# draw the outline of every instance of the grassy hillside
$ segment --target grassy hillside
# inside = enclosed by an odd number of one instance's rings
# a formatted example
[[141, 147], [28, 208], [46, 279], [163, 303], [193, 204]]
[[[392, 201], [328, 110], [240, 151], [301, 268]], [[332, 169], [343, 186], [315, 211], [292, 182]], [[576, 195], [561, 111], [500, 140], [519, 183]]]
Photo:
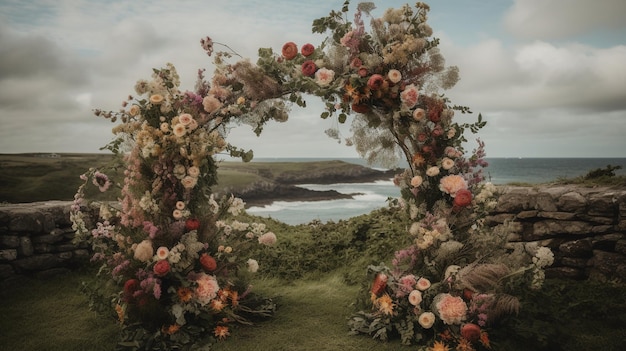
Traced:
[[[0, 202], [19, 203], [53, 200], [72, 200], [77, 189], [82, 182], [78, 177], [91, 167], [106, 170], [115, 165], [114, 158], [111, 154], [55, 154], [59, 157], [53, 157], [49, 154], [0, 154]], [[312, 170], [322, 173], [335, 172], [348, 172], [361, 166], [339, 161], [326, 161], [301, 163], [281, 162], [255, 162], [245, 163], [237, 161], [220, 162], [218, 173], [218, 183], [213, 190], [219, 192], [229, 189], [243, 188], [258, 181], [272, 181], [276, 179], [291, 179], [310, 175]], [[108, 176], [118, 182], [122, 180], [122, 169], [115, 171], [106, 171]]]

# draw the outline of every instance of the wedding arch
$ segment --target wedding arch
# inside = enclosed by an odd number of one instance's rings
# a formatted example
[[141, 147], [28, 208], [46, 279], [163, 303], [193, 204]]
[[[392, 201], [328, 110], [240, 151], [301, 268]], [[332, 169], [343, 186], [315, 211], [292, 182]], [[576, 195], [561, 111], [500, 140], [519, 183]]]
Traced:
[[[383, 341], [396, 332], [406, 344], [414, 343], [447, 349], [448, 345], [490, 348], [486, 328], [501, 315], [516, 312], [520, 305], [513, 293], [524, 286], [541, 286], [543, 268], [551, 263], [551, 252], [544, 248], [505, 250], [506, 232], [495, 232], [484, 227], [484, 217], [495, 204], [496, 188], [483, 181], [484, 145], [481, 141], [469, 155], [463, 148], [468, 130], [476, 134], [485, 124], [480, 115], [475, 123], [456, 123], [453, 114], [472, 112], [466, 107], [454, 105], [441, 92], [454, 86], [459, 78], [457, 67], [447, 67], [426, 18], [430, 7], [424, 3], [385, 11], [381, 18], [371, 18], [374, 3], [359, 3], [350, 18], [348, 0], [341, 9], [313, 22], [313, 32], [329, 34], [321, 45], [285, 43], [279, 52], [263, 47], [255, 64], [246, 59], [230, 62], [236, 55], [230, 50], [214, 52], [215, 44], [209, 36], [201, 40], [202, 47], [214, 60], [216, 70], [209, 81], [200, 70], [194, 91], [183, 91], [174, 65], [154, 70], [150, 80], [139, 80], [135, 86], [136, 96], [130, 96], [118, 112], [96, 110], [96, 114], [118, 123], [113, 129], [115, 139], [105, 147], [123, 159], [124, 179], [119, 188], [119, 203], [98, 206], [98, 222], [92, 225], [88, 218], [87, 187], [91, 184], [106, 192], [114, 183], [102, 170], [90, 169], [82, 178], [86, 181], [79, 189], [70, 214], [77, 232], [76, 241], [89, 243], [94, 251], [94, 259], [102, 264], [99, 274], [114, 284], [113, 294], [105, 296], [95, 288], [89, 293], [107, 301], [125, 327], [121, 345], [143, 349], [167, 349], [197, 346], [210, 333], [216, 340], [228, 337], [232, 323], [247, 323], [256, 316], [271, 316], [276, 304], [251, 292], [246, 280], [259, 268], [259, 262], [247, 254], [253, 245], [276, 245], [277, 237], [264, 224], [241, 222], [236, 215], [243, 210], [243, 200], [232, 197], [219, 198], [210, 192], [217, 179], [216, 155], [225, 152], [249, 162], [254, 155], [226, 142], [228, 125], [247, 124], [259, 135], [269, 121], [286, 122], [290, 103], [306, 107], [305, 97], [319, 97], [326, 106], [320, 117], [351, 124], [352, 135], [343, 140], [369, 162], [382, 164], [406, 163], [407, 169], [393, 179], [402, 195], [392, 205], [406, 212], [408, 233], [414, 244], [391, 257], [390, 263], [366, 268], [372, 278], [369, 307], [354, 314], [349, 323], [352, 332], [368, 334]], [[336, 130], [325, 131], [331, 137], [342, 138]], [[370, 18], [370, 28], [366, 31], [365, 18]]]

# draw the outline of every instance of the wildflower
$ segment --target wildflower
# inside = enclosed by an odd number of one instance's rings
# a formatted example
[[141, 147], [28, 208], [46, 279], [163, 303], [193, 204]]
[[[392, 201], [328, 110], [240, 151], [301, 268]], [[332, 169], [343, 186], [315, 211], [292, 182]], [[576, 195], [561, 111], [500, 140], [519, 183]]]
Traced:
[[429, 351], [450, 351], [449, 347], [444, 343], [439, 341], [436, 341], [430, 349], [429, 347]]
[[388, 315], [392, 315], [393, 313], [394, 304], [391, 298], [388, 294], [385, 294], [376, 300], [375, 304], [382, 313]]
[[226, 326], [217, 326], [214, 330], [214, 334], [219, 340], [223, 340], [228, 336], [230, 335], [229, 330], [230, 329]]

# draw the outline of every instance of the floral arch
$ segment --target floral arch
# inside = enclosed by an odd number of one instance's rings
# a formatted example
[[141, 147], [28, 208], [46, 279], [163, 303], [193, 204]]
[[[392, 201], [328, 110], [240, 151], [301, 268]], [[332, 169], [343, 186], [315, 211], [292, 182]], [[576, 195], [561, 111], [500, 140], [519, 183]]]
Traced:
[[[368, 32], [364, 20], [374, 8], [374, 3], [359, 3], [350, 19], [348, 0], [341, 9], [313, 22], [313, 32], [329, 34], [320, 46], [287, 42], [279, 52], [263, 47], [255, 64], [245, 59], [229, 63], [237, 55], [231, 50], [214, 52], [214, 42], [208, 37], [201, 40], [202, 48], [214, 59], [216, 70], [209, 82], [201, 69], [194, 91], [183, 91], [174, 65], [154, 70], [151, 80], [139, 80], [134, 88], [138, 96], [130, 96], [118, 112], [96, 110], [96, 114], [118, 123], [113, 129], [116, 138], [106, 147], [123, 160], [124, 178], [120, 185], [119, 204], [100, 206], [98, 223], [91, 226], [85, 216], [87, 186], [92, 183], [105, 192], [113, 183], [101, 170], [92, 169], [84, 175], [85, 183], [79, 189], [72, 211], [78, 242], [90, 242], [103, 274], [117, 286], [111, 301], [120, 322], [126, 325], [124, 341], [142, 342], [144, 349], [165, 349], [197, 344], [208, 332], [218, 339], [228, 337], [230, 324], [273, 314], [274, 302], [252, 294], [245, 280], [258, 269], [258, 261], [246, 255], [250, 245], [274, 245], [277, 237], [262, 224], [241, 222], [236, 216], [244, 209], [242, 200], [231, 197], [218, 198], [210, 192], [217, 175], [216, 154], [224, 152], [248, 162], [253, 155], [224, 141], [229, 127], [239, 124], [250, 124], [258, 136], [269, 121], [287, 121], [289, 104], [307, 106], [303, 96], [320, 97], [326, 106], [320, 117], [351, 124], [352, 135], [344, 140], [370, 162], [396, 164], [400, 159], [408, 168], [394, 178], [402, 197], [392, 204], [406, 211], [408, 232], [414, 243], [391, 258], [391, 264], [368, 267], [372, 280], [369, 307], [355, 314], [349, 323], [352, 332], [369, 334], [383, 340], [396, 331], [407, 344], [437, 345], [443, 332], [449, 335], [448, 343], [489, 349], [484, 328], [500, 315], [517, 311], [519, 303], [512, 293], [526, 283], [539, 287], [544, 267], [551, 263], [551, 253], [545, 248], [505, 250], [506, 233], [487, 230], [483, 225], [488, 210], [494, 206], [496, 188], [483, 182], [484, 151], [482, 141], [468, 157], [462, 146], [467, 130], [475, 134], [485, 123], [480, 116], [474, 124], [455, 123], [454, 113], [471, 113], [467, 107], [453, 105], [440, 91], [453, 87], [459, 79], [457, 67], [447, 67], [426, 19], [430, 7], [424, 3], [387, 10], [381, 18], [371, 18]], [[325, 132], [338, 140], [341, 136], [332, 128]], [[514, 285], [508, 277], [521, 276]]]

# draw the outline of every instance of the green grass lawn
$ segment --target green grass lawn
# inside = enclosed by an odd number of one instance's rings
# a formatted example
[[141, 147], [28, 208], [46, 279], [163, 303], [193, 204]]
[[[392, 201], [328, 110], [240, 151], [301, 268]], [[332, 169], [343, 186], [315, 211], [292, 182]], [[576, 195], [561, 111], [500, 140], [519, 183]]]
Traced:
[[[213, 347], [214, 350], [302, 351], [347, 350], [416, 350], [415, 346], [403, 346], [397, 339], [383, 344], [366, 336], [348, 336], [347, 318], [356, 310], [353, 305], [360, 285], [347, 283], [339, 272], [329, 272], [325, 274], [310, 274], [305, 277], [287, 282], [281, 279], [258, 276], [252, 283], [256, 292], [276, 299], [278, 307], [275, 317], [251, 326], [240, 326], [231, 330], [231, 337]], [[544, 290], [525, 295], [522, 300], [522, 312], [491, 332], [493, 349], [510, 351], [535, 350], [556, 351], [621, 350], [626, 339], [626, 302], [623, 297], [623, 286], [584, 282], [548, 280]], [[89, 310], [87, 297], [79, 291], [80, 282], [94, 278], [90, 271], [78, 271], [45, 280], [25, 278], [0, 285], [2, 302], [0, 324], [0, 350], [44, 351], [114, 350], [120, 328], [115, 320], [102, 317]]]

